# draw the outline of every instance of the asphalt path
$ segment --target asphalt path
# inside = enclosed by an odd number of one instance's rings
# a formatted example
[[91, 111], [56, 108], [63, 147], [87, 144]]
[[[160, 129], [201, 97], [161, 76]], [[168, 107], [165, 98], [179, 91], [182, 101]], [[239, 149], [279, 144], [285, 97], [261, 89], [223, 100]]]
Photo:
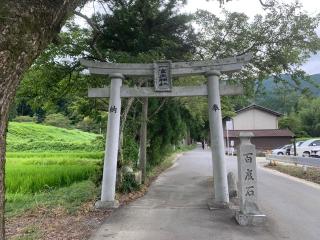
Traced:
[[[258, 189], [260, 209], [268, 216], [265, 226], [251, 227], [238, 226], [233, 217], [234, 211], [229, 209], [219, 210], [209, 210], [207, 206], [211, 199], [212, 189], [211, 182], [212, 174], [211, 151], [198, 148], [185, 154], [177, 160], [173, 167], [164, 172], [152, 185], [146, 195], [128, 205], [115, 210], [93, 237], [92, 240], [112, 239], [117, 240], [216, 240], [261, 240], [285, 239], [300, 240], [320, 240], [320, 189], [318, 185], [299, 180], [263, 167], [263, 161], [258, 160]], [[226, 157], [228, 171], [236, 172], [237, 161], [235, 157]]]

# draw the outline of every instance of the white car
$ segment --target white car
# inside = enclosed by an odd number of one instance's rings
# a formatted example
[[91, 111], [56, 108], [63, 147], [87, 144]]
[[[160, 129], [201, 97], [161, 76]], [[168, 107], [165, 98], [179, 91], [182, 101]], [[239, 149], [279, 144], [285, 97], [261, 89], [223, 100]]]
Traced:
[[292, 146], [290, 143], [289, 145], [285, 145], [282, 147], [277, 149], [273, 149], [272, 152], [273, 155], [285, 155], [290, 151], [287, 149], [291, 149], [291, 145]]
[[[290, 155], [294, 155], [294, 148], [293, 143], [291, 146]], [[305, 141], [300, 141], [296, 142], [296, 148], [301, 146], [301, 144]]]
[[312, 151], [317, 150], [320, 148], [320, 139], [310, 139], [303, 142], [299, 147], [295, 148], [297, 149], [297, 154], [298, 156], [309, 157], [312, 153]]

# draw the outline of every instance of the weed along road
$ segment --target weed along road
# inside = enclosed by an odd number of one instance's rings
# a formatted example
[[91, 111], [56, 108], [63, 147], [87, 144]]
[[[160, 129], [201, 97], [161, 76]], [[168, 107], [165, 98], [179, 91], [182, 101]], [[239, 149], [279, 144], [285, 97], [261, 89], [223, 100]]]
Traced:
[[[237, 225], [233, 217], [233, 211], [229, 209], [219, 210], [209, 210], [207, 204], [211, 196], [210, 178], [212, 175], [211, 152], [198, 148], [184, 154], [173, 166], [165, 172], [154, 182], [145, 196], [127, 206], [117, 209], [91, 239], [96, 240], [110, 239], [121, 240], [213, 240], [251, 240], [255, 239], [271, 240], [275, 239], [310, 240], [320, 240], [320, 187], [315, 187], [267, 170], [258, 167], [258, 187], [261, 209], [268, 217], [265, 226], [245, 227]], [[228, 157], [227, 161], [228, 169], [236, 172], [236, 157]]]

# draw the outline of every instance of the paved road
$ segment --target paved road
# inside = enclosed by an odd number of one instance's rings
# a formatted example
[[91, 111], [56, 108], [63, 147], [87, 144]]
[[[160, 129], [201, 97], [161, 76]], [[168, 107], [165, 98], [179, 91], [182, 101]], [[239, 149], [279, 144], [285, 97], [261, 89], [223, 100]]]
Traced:
[[[199, 148], [183, 155], [174, 166], [161, 175], [154, 183], [147, 194], [142, 198], [125, 207], [116, 210], [91, 240], [113, 239], [118, 240], [220, 240], [267, 240], [280, 239], [303, 240], [320, 240], [320, 187], [316, 187], [288, 178], [283, 175], [259, 167], [258, 173], [260, 196], [262, 209], [268, 216], [267, 224], [262, 227], [239, 227], [232, 218], [233, 214], [232, 210], [220, 210], [210, 211], [207, 206], [210, 195], [211, 187], [208, 181], [212, 175], [211, 155], [209, 151], [204, 151]], [[233, 156], [227, 159], [228, 168], [235, 171], [236, 167], [236, 160]]]

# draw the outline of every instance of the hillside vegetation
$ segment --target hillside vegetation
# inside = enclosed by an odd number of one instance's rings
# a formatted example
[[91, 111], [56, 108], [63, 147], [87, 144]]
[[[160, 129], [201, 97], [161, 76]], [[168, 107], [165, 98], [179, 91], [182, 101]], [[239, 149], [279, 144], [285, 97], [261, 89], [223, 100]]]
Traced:
[[301, 105], [300, 100], [305, 97], [309, 101], [316, 99], [320, 96], [320, 74], [310, 75], [310, 80], [308, 81], [302, 79], [298, 79], [297, 82], [293, 80], [291, 75], [287, 74], [284, 74], [280, 77], [285, 80], [276, 82], [274, 77], [271, 77], [263, 81], [260, 87], [257, 81], [257, 87], [259, 90], [251, 101], [262, 106], [266, 107], [278, 112], [285, 114], [296, 113], [300, 110], [298, 105]]
[[[63, 207], [70, 211], [74, 211], [80, 207], [84, 202], [93, 201], [98, 198], [100, 191], [99, 185], [101, 185], [104, 142], [102, 136], [77, 130], [69, 130], [61, 128], [32, 123], [23, 123], [11, 122], [9, 126], [8, 139], [8, 147], [6, 167], [6, 212], [7, 216], [18, 215], [30, 209], [39, 207], [44, 208], [52, 208], [58, 205]], [[131, 191], [137, 188], [134, 183], [127, 180], [123, 185], [119, 187], [118, 191], [126, 192]]]
[[67, 129], [33, 123], [26, 123], [10, 122], [9, 127], [7, 142], [7, 151], [10, 152], [33, 151], [31, 152], [56, 151], [103, 151], [103, 141], [102, 136], [97, 134], [84, 132], [77, 130], [69, 130]]
[[8, 215], [20, 213], [27, 209], [40, 205], [50, 206], [59, 203], [65, 206], [74, 207], [79, 206], [85, 201], [96, 198], [99, 191], [97, 186], [100, 182], [101, 174], [101, 167], [103, 156], [103, 137], [96, 134], [44, 125], [33, 123], [26, 123], [10, 122], [9, 126], [7, 146], [6, 180], [6, 211]]
[[[273, 93], [278, 89], [282, 87], [288, 89], [289, 86], [293, 87], [297, 85], [290, 75], [288, 74], [284, 74], [280, 76], [287, 81], [285, 82], [287, 83], [277, 82], [277, 84], [274, 80], [274, 77], [270, 77], [267, 79], [263, 81], [263, 85], [267, 93]], [[296, 91], [301, 92], [307, 89], [314, 95], [316, 96], [320, 96], [320, 88], [319, 90], [320, 82], [320, 74], [314, 74], [309, 76], [311, 81], [307, 81], [303, 79], [299, 79], [300, 85], [299, 84], [299, 89], [290, 89]]]

